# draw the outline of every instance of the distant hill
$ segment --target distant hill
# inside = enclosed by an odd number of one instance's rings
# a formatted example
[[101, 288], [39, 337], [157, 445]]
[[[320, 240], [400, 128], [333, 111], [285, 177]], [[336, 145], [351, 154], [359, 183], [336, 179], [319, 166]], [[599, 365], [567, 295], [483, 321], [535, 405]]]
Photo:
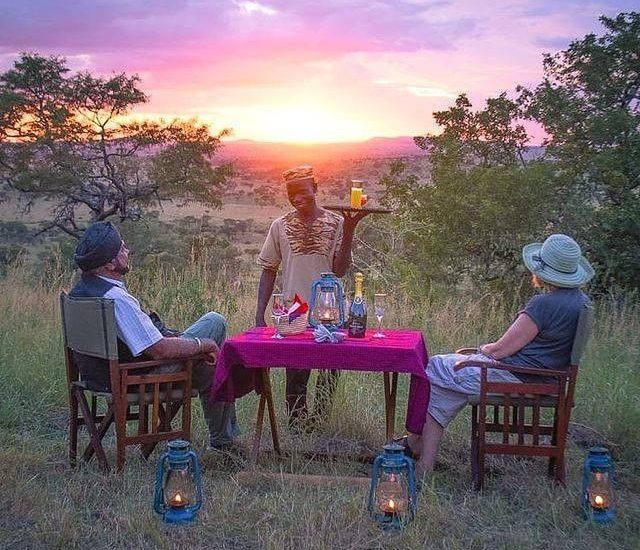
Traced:
[[258, 159], [262, 161], [283, 161], [288, 163], [303, 162], [316, 162], [330, 159], [334, 160], [349, 159], [404, 157], [411, 156], [422, 156], [426, 154], [414, 144], [412, 137], [374, 138], [361, 142], [313, 144], [301, 144], [266, 142], [246, 140], [225, 141], [223, 149], [215, 156], [223, 160], [247, 160]]
[[[319, 163], [329, 161], [342, 161], [350, 159], [384, 159], [402, 157], [426, 157], [425, 151], [419, 149], [410, 136], [378, 137], [361, 142], [328, 143], [320, 144], [301, 144], [253, 141], [254, 140], [234, 140], [224, 141], [224, 146], [215, 156], [223, 161], [256, 161], [279, 164], [283, 163], [289, 165], [297, 163]], [[536, 146], [530, 146], [524, 156], [527, 161], [539, 157], [544, 153], [544, 147]]]

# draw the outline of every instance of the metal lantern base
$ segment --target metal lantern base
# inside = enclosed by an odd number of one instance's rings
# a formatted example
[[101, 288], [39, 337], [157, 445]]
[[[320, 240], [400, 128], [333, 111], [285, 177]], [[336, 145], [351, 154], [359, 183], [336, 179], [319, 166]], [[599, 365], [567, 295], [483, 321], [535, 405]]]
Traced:
[[609, 509], [605, 510], [583, 509], [583, 515], [585, 519], [590, 520], [596, 523], [603, 524], [612, 522], [615, 518], [615, 512]]
[[183, 509], [169, 508], [162, 516], [162, 518], [165, 523], [172, 524], [180, 524], [191, 523], [196, 519], [197, 515], [194, 511], [182, 508]]
[[402, 520], [401, 518], [396, 515], [383, 516], [382, 514], [376, 514], [375, 521], [380, 528], [385, 532], [398, 532], [404, 530], [407, 525], [407, 522]]

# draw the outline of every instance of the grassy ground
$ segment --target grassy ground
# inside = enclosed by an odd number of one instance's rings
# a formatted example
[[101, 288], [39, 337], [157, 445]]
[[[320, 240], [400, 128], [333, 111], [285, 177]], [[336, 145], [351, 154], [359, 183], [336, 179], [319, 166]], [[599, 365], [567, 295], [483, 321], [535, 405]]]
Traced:
[[[610, 300], [598, 304], [597, 329], [582, 364], [573, 421], [594, 428], [605, 439], [616, 444], [618, 519], [612, 526], [586, 524], [579, 514], [580, 470], [585, 454], [585, 441], [570, 441], [568, 452], [568, 486], [555, 488], [546, 478], [542, 460], [490, 459], [485, 491], [478, 494], [469, 488], [469, 453], [468, 414], [461, 414], [445, 437], [441, 455], [442, 467], [429, 479], [420, 496], [418, 516], [404, 534], [383, 534], [367, 519], [364, 490], [342, 486], [316, 487], [275, 482], [241, 486], [234, 475], [245, 464], [208, 455], [204, 447], [206, 432], [199, 407], [194, 400], [194, 444], [204, 467], [205, 503], [197, 523], [187, 528], [167, 528], [151, 512], [156, 451], [148, 464], [139, 460], [131, 450], [124, 475], [102, 474], [93, 463], [70, 470], [66, 460], [68, 414], [57, 302], [58, 290], [69, 285], [70, 274], [51, 275], [46, 285], [27, 281], [19, 268], [0, 283], [0, 486], [4, 497], [0, 506], [0, 548], [401, 548], [637, 548], [640, 532], [640, 320], [637, 303]], [[187, 273], [145, 274], [133, 271], [129, 285], [147, 305], [162, 312], [172, 326], [183, 326], [207, 309], [217, 309], [229, 317], [231, 334], [251, 325], [256, 281], [234, 279], [223, 272], [214, 278], [205, 269], [193, 266]], [[410, 306], [398, 295], [389, 315], [389, 326], [410, 326], [424, 331], [433, 354], [497, 337], [517, 306], [483, 297], [482, 305], [469, 299], [448, 297]], [[329, 440], [334, 447], [378, 449], [383, 442], [382, 379], [371, 375], [346, 373], [342, 377], [331, 420], [319, 437], [296, 438], [284, 432], [287, 448], [311, 448]], [[266, 459], [262, 466], [273, 471], [348, 474], [367, 473], [367, 466], [351, 462], [316, 463], [295, 453], [281, 463]], [[257, 400], [251, 396], [238, 402], [244, 441], [248, 441]], [[282, 373], [274, 373], [274, 393], [281, 421], [283, 385]], [[404, 408], [407, 381], [401, 379], [400, 411]], [[105, 448], [112, 454], [115, 441], [108, 435]], [[409, 307], [416, 312], [408, 322], [402, 313]], [[402, 432], [402, 414], [398, 415], [397, 432]]]

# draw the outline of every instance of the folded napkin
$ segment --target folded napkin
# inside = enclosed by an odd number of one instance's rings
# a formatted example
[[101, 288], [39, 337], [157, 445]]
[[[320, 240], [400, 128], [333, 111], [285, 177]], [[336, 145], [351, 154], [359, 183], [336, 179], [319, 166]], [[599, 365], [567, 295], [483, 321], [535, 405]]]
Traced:
[[314, 329], [313, 333], [315, 341], [321, 343], [323, 342], [338, 343], [342, 342], [346, 336], [343, 332], [331, 332], [325, 325], [320, 324]]
[[308, 311], [308, 304], [301, 299], [296, 293], [294, 299], [294, 300], [291, 306], [287, 309], [288, 317], [288, 322], [291, 323], [296, 319]]

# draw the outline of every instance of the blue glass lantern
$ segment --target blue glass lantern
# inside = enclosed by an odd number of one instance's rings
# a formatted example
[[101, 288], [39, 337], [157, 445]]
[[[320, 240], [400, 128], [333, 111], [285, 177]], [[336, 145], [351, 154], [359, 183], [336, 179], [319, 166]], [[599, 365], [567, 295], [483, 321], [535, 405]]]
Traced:
[[196, 454], [190, 448], [189, 441], [179, 440], [173, 440], [168, 443], [168, 451], [161, 456], [157, 466], [154, 505], [155, 511], [160, 514], [166, 523], [178, 524], [193, 521], [202, 505], [202, 481], [200, 467]]
[[590, 449], [583, 468], [582, 497], [582, 508], [585, 519], [593, 520], [598, 523], [609, 523], [615, 518], [615, 503], [613, 487], [614, 470], [612, 460], [606, 447], [598, 446]]
[[314, 328], [320, 324], [324, 325], [330, 330], [336, 330], [342, 327], [345, 322], [344, 294], [342, 285], [339, 279], [332, 273], [322, 273], [320, 278], [312, 283], [310, 298], [310, 309], [309, 324]]
[[393, 443], [385, 445], [383, 453], [377, 456], [373, 464], [368, 504], [368, 509], [371, 517], [383, 530], [395, 531], [403, 529], [415, 516], [417, 501], [416, 484], [413, 461], [404, 454], [404, 448], [400, 445]]

